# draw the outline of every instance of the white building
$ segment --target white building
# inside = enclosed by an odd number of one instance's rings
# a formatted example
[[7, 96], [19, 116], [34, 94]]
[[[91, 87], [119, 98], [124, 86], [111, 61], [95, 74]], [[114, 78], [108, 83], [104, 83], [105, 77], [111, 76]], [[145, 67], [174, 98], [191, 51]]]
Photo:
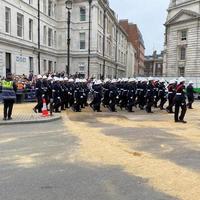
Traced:
[[[0, 5], [0, 75], [4, 76], [7, 72], [11, 72], [15, 74], [28, 74], [31, 70], [35, 74], [39, 73], [38, 64], [38, 1], [34, 0], [1, 0]], [[132, 68], [132, 63], [134, 63], [134, 57], [132, 57], [134, 49], [130, 47], [127, 41], [127, 36], [125, 32], [120, 26], [114, 12], [109, 6], [109, 2], [105, 0], [93, 0], [91, 6], [91, 54], [90, 75], [97, 77], [104, 75], [107, 77], [121, 77], [127, 75], [127, 68]], [[40, 73], [55, 72], [66, 71], [67, 55], [67, 11], [65, 5], [65, 0], [40, 0], [40, 42], [41, 46]], [[89, 21], [89, 5], [88, 0], [74, 0], [71, 12], [71, 27], [70, 66], [70, 75], [77, 72], [87, 76], [88, 56]]]
[[167, 20], [165, 25], [166, 27], [165, 53], [164, 56], [164, 69], [163, 76], [200, 76], [200, 0], [171, 0], [168, 10], [168, 15]]

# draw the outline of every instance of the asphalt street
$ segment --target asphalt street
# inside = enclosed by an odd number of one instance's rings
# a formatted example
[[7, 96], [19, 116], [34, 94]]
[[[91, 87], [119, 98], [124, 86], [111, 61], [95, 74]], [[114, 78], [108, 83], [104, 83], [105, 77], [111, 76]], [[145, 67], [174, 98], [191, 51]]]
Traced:
[[[168, 115], [162, 115], [164, 119], [159, 122], [160, 127], [156, 127], [153, 123], [141, 121], [141, 115], [131, 116], [85, 113], [80, 114], [68, 112], [63, 115], [63, 120], [51, 123], [28, 125], [17, 125], [1, 126], [0, 131], [0, 199], [3, 200], [171, 200], [182, 199], [199, 200], [199, 194], [194, 186], [199, 183], [200, 170], [199, 141], [195, 139], [195, 130], [178, 125], [169, 131], [166, 131], [171, 122], [167, 123]], [[194, 131], [192, 137], [190, 138], [182, 134], [183, 129], [187, 130], [189, 129]], [[187, 178], [188, 183], [181, 183], [186, 181], [183, 179]], [[189, 188], [185, 188], [190, 186], [195, 188], [192, 190]], [[191, 191], [191, 195], [185, 195]], [[155, 114], [159, 119], [159, 114]], [[156, 165], [158, 169], [154, 169]], [[196, 196], [193, 195], [194, 191]]]

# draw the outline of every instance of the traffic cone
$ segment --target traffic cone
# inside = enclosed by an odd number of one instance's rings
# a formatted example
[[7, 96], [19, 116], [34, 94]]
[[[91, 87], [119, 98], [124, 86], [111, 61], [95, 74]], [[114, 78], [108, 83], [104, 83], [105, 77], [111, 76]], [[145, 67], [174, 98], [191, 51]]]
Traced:
[[43, 104], [42, 113], [42, 117], [48, 117], [49, 115], [47, 108], [46, 100], [47, 99], [43, 98]]

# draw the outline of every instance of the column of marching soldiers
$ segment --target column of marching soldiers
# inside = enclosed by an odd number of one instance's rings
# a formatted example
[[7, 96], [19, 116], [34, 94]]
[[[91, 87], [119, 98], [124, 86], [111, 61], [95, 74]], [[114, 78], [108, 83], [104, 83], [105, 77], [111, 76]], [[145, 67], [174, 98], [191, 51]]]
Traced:
[[[42, 98], [45, 98], [48, 106], [52, 101], [54, 112], [59, 112], [70, 108], [75, 112], [81, 112], [85, 108], [89, 106], [94, 111], [101, 112], [101, 105], [113, 112], [117, 112], [117, 106], [122, 110], [126, 110], [129, 112], [134, 112], [134, 107], [144, 110], [148, 113], [152, 113], [152, 107], [165, 110], [169, 113], [174, 113], [174, 106], [175, 108], [175, 122], [181, 122], [185, 123], [184, 118], [187, 106], [191, 109], [194, 99], [192, 82], [190, 82], [187, 88], [188, 92], [188, 104], [186, 104], [185, 83], [185, 79], [182, 77], [177, 80], [171, 80], [168, 84], [164, 79], [158, 80], [151, 77], [147, 79], [143, 78], [134, 79], [136, 78], [111, 79], [105, 79], [104, 81], [98, 80], [91, 80], [87, 81], [86, 79], [69, 79], [66, 77], [62, 78], [60, 77], [44, 76], [38, 75], [36, 85], [36, 89], [37, 105], [33, 108], [34, 112], [42, 112]], [[164, 107], [164, 106], [168, 100], [168, 104], [166, 108]], [[182, 109], [180, 117], [179, 114], [179, 109]]]

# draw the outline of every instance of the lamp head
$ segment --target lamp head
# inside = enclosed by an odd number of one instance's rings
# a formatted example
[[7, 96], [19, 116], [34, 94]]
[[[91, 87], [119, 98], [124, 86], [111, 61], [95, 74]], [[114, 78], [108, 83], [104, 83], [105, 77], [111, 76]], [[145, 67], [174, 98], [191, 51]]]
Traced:
[[67, 0], [65, 3], [67, 9], [70, 10], [72, 9], [72, 4], [73, 4], [72, 0]]

